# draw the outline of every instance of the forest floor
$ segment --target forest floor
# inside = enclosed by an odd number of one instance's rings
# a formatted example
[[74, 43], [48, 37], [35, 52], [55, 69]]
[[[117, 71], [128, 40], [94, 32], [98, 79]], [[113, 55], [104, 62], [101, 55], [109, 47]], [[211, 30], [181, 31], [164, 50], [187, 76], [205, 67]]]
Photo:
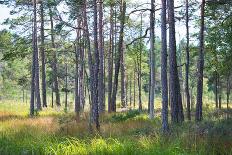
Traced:
[[50, 108], [44, 110], [33, 118], [28, 117], [29, 106], [25, 104], [1, 103], [0, 104], [0, 154], [6, 155], [23, 154], [44, 154], [67, 155], [71, 154], [82, 155], [88, 154], [95, 155], [108, 154], [129, 155], [143, 155], [158, 154], [162, 155], [169, 154], [208, 154], [212, 155], [227, 154], [232, 154], [232, 110], [214, 110], [211, 106], [204, 107], [204, 121], [197, 123], [194, 121], [186, 121], [182, 124], [170, 125], [170, 133], [167, 135], [162, 135], [161, 130], [161, 119], [159, 115], [153, 120], [149, 120], [145, 112], [140, 113], [136, 110], [112, 114], [105, 114], [100, 117], [101, 129], [100, 133], [93, 129], [90, 133], [87, 113], [82, 113], [81, 120], [76, 121], [74, 113], [65, 113], [61, 111], [58, 112]]

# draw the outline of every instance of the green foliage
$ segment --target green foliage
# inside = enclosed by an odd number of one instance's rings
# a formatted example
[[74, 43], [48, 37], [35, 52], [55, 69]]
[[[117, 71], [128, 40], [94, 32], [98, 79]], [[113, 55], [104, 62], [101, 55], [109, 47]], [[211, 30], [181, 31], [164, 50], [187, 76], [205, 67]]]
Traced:
[[137, 110], [129, 110], [128, 112], [124, 113], [114, 114], [111, 118], [110, 120], [113, 122], [119, 122], [129, 120], [127, 119], [133, 118], [140, 114], [141, 113]]

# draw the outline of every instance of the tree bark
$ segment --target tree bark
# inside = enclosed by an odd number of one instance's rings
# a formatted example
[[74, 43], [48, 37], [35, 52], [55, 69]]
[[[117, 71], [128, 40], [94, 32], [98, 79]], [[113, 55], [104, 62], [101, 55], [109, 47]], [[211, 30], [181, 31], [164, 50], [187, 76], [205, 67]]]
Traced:
[[94, 67], [94, 74], [90, 76], [94, 76], [93, 83], [94, 96], [93, 99], [92, 104], [93, 116], [95, 123], [97, 131], [98, 130], [100, 130], [99, 115], [99, 97], [98, 99], [99, 91], [99, 86], [98, 88], [99, 80], [99, 57], [98, 40], [98, 25], [97, 8], [97, 1], [95, 0], [93, 2], [94, 20], [93, 24], [94, 24], [93, 32], [94, 42]]
[[114, 22], [113, 18], [114, 14], [113, 7], [113, 3], [111, 3], [110, 8], [110, 42], [108, 54], [108, 112], [111, 112], [112, 108], [112, 85], [113, 69], [113, 62], [114, 40]]
[[51, 7], [49, 7], [50, 24], [51, 26], [51, 35], [52, 49], [53, 47], [52, 52], [52, 59], [53, 57], [52, 64], [53, 79], [54, 87], [54, 91], [56, 95], [56, 105], [59, 106], [60, 106], [60, 98], [59, 87], [58, 82], [57, 67], [57, 61], [56, 50], [55, 52], [56, 48], [55, 41], [54, 30], [53, 15]]
[[68, 107], [68, 70], [67, 59], [67, 55], [65, 55], [66, 59], [65, 57], [66, 60], [65, 65], [65, 110], [67, 113]]
[[104, 90], [105, 92], [104, 77], [104, 47], [103, 30], [103, 1], [101, 0], [99, 0], [99, 11], [98, 9], [99, 17], [98, 25], [99, 33], [99, 44], [98, 42], [99, 50], [99, 56], [100, 61], [99, 64], [99, 82], [98, 86], [99, 92], [98, 97], [99, 95], [99, 112], [104, 112], [105, 110], [105, 95]]
[[186, 67], [185, 82], [185, 92], [187, 104], [187, 116], [188, 120], [191, 120], [191, 114], [190, 101], [189, 86], [189, 62], [190, 64], [189, 55], [189, 0], [186, 0]]
[[79, 50], [78, 48], [79, 44], [78, 46], [79, 41], [79, 37], [80, 37], [79, 33], [77, 33], [77, 45], [75, 45], [75, 112], [78, 120], [80, 116], [80, 106], [79, 91], [79, 78], [78, 80], [79, 74], [78, 75], [79, 68], [79, 63], [78, 65], [79, 57]]
[[228, 76], [227, 79], [227, 109], [229, 109], [230, 93], [230, 76]]
[[41, 26], [41, 45], [40, 49], [41, 59], [42, 67], [41, 65], [42, 79], [42, 101], [43, 107], [47, 107], [47, 103], [46, 90], [46, 71], [45, 67], [46, 69], [45, 63], [46, 65], [45, 58], [45, 52], [44, 45], [45, 47], [44, 40], [44, 8], [43, 10], [44, 6], [43, 2], [41, 2], [40, 9]]
[[179, 114], [180, 108], [179, 106], [181, 101], [180, 98], [180, 86], [178, 74], [176, 56], [176, 47], [175, 28], [174, 9], [174, 0], [169, 0], [168, 2], [168, 6], [169, 24], [169, 56], [170, 74], [170, 93], [171, 111], [171, 120], [176, 123], [182, 121], [180, 120], [179, 119]]
[[[34, 41], [34, 47], [33, 47], [35, 54], [34, 60], [35, 62], [34, 61], [35, 65], [34, 63], [35, 67], [34, 65], [35, 69], [34, 67], [35, 75], [34, 79], [35, 81], [35, 94], [36, 100], [37, 110], [42, 110], [41, 104], [40, 91], [39, 75], [39, 63], [38, 52], [37, 37], [37, 20], [36, 18], [37, 14], [35, 9], [34, 14], [34, 38], [33, 43]], [[35, 5], [34, 3], [35, 6], [34, 6], [36, 10], [36, 1], [35, 3], [34, 1]]]
[[34, 30], [36, 26], [36, 2], [37, 1], [33, 0], [33, 22], [32, 37], [33, 42], [31, 43], [33, 43], [32, 48], [33, 46], [32, 64], [31, 69], [31, 91], [30, 106], [30, 115], [31, 117], [34, 116], [34, 110], [35, 94], [35, 52], [36, 44], [35, 40], [36, 42], [36, 37], [35, 30]]
[[125, 108], [126, 106], [126, 84], [125, 69], [125, 55], [124, 57], [125, 53], [124, 53], [125, 51], [123, 46], [121, 53], [122, 51], [121, 58], [121, 104], [122, 108]]
[[201, 16], [200, 33], [200, 42], [198, 64], [198, 73], [197, 90], [197, 98], [196, 109], [196, 113], [195, 120], [197, 121], [201, 121], [203, 119], [202, 116], [202, 104], [203, 86], [203, 77], [204, 59], [204, 23], [205, 5], [205, 0], [202, 0], [201, 9]]
[[215, 100], [216, 108], [218, 108], [218, 74], [216, 70], [215, 77]]
[[150, 56], [150, 80], [149, 99], [149, 115], [150, 119], [153, 119], [154, 117], [154, 103], [155, 87], [155, 56], [154, 51], [155, 35], [154, 29], [155, 23], [154, 24], [155, 18], [155, 5], [154, 7], [155, 0], [151, 0], [151, 4], [150, 21]]
[[126, 6], [126, 2], [122, 0], [121, 3], [121, 7], [120, 24], [120, 33], [118, 47], [118, 51], [115, 62], [115, 66], [114, 83], [113, 87], [112, 102], [112, 111], [115, 112], [116, 112], [116, 101], [118, 85], [118, 78], [120, 66], [120, 61], [122, 53], [123, 47], [124, 32], [125, 20]]
[[162, 40], [161, 49], [161, 76], [162, 94], [162, 130], [163, 132], [167, 132], [168, 130], [168, 90], [167, 73], [167, 36], [166, 13], [166, 0], [162, 0], [162, 4], [161, 21], [161, 42]]

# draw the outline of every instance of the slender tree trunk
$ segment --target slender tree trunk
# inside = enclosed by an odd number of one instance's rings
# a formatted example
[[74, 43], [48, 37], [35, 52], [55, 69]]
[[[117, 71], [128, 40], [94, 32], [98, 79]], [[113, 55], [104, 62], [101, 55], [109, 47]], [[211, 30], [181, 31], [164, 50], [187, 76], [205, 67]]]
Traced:
[[216, 108], [218, 108], [218, 74], [216, 70], [215, 77], [215, 100]]
[[83, 42], [81, 38], [82, 35], [80, 31], [79, 39], [80, 37], [79, 42], [79, 54], [80, 58], [79, 60], [80, 64], [79, 71], [79, 97], [80, 101], [81, 109], [84, 110], [85, 99], [84, 92], [84, 62], [85, 64], [84, 59], [85, 61], [84, 56], [84, 47]]
[[53, 109], [54, 105], [54, 97], [53, 94], [54, 96], [53, 92], [54, 94], [53, 84], [52, 82], [52, 105], [51, 106]]
[[230, 93], [230, 76], [228, 76], [227, 79], [227, 109], [229, 109]]
[[41, 45], [40, 49], [41, 59], [42, 67], [41, 65], [42, 81], [42, 97], [43, 107], [47, 107], [46, 86], [46, 71], [45, 66], [46, 68], [45, 63], [46, 65], [45, 58], [44, 39], [44, 8], [43, 10], [44, 6], [43, 2], [41, 2], [40, 9], [41, 26], [41, 30], [40, 28], [41, 34]]
[[133, 92], [134, 98], [134, 102], [133, 106], [135, 109], [136, 99], [136, 70], [134, 68], [134, 83], [133, 81], [134, 85], [133, 83], [134, 89], [133, 88], [134, 92], [134, 94]]
[[202, 104], [203, 86], [203, 77], [204, 59], [204, 23], [205, 5], [205, 0], [202, 0], [201, 9], [201, 17], [200, 38], [200, 42], [198, 64], [198, 74], [197, 91], [197, 98], [196, 109], [196, 113], [195, 120], [197, 121], [201, 121], [202, 119]]
[[179, 120], [179, 113], [180, 109], [179, 106], [181, 101], [180, 98], [180, 86], [178, 74], [176, 56], [176, 47], [175, 28], [174, 9], [174, 0], [169, 0], [168, 2], [168, 6], [169, 24], [169, 56], [170, 74], [170, 93], [171, 111], [171, 118], [172, 122], [179, 122], [182, 120]]
[[32, 44], [33, 50], [32, 60], [31, 75], [31, 91], [30, 106], [30, 115], [31, 117], [34, 116], [34, 110], [35, 94], [35, 54], [36, 48], [35, 50], [36, 46], [36, 38], [35, 27], [37, 26], [36, 23], [36, 2], [37, 1], [33, 0], [33, 25], [32, 34], [33, 46]]
[[111, 112], [112, 108], [112, 85], [113, 69], [113, 59], [114, 43], [114, 24], [113, 19], [114, 13], [113, 8], [113, 4], [111, 1], [110, 10], [110, 44], [108, 54], [108, 112]]
[[[35, 10], [34, 15], [34, 41], [33, 39], [34, 43], [34, 47], [33, 47], [35, 54], [35, 58], [34, 56], [35, 62], [35, 80], [34, 78], [35, 82], [35, 94], [36, 100], [37, 110], [42, 110], [41, 104], [40, 91], [39, 75], [39, 63], [38, 52], [37, 37], [37, 22], [36, 15], [37, 17], [36, 13], [37, 14]], [[34, 3], [35, 6], [34, 6], [36, 10], [36, 1], [35, 3], [34, 1], [35, 5]]]
[[221, 86], [220, 75], [218, 79], [219, 93], [219, 109], [221, 109], [221, 98], [222, 88], [221, 90], [222, 87]]
[[162, 40], [161, 49], [161, 76], [162, 94], [162, 130], [163, 132], [167, 132], [168, 130], [168, 90], [167, 73], [167, 36], [166, 13], [166, 0], [162, 0], [162, 4], [161, 21], [161, 42]]
[[115, 112], [116, 112], [116, 101], [118, 85], [118, 78], [120, 66], [120, 59], [122, 54], [123, 46], [124, 32], [125, 20], [126, 6], [126, 2], [122, 0], [121, 1], [121, 7], [120, 24], [120, 33], [118, 47], [118, 52], [116, 57], [115, 68], [114, 81], [112, 99], [112, 111]]
[[124, 53], [125, 51], [123, 46], [122, 50], [121, 59], [121, 105], [124, 109], [126, 106], [126, 84], [125, 69], [125, 55], [124, 57], [125, 53]]
[[65, 68], [65, 110], [67, 113], [68, 105], [68, 68], [67, 63], [67, 59], [66, 57]]
[[129, 89], [129, 98], [130, 102], [129, 100], [130, 108], [132, 104], [132, 79], [130, 75]]
[[90, 75], [93, 76], [94, 76], [93, 82], [93, 86], [94, 94], [92, 106], [93, 113], [93, 117], [95, 122], [96, 128], [98, 130], [100, 130], [99, 115], [99, 97], [98, 99], [99, 93], [99, 86], [98, 88], [99, 80], [99, 63], [100, 65], [99, 57], [98, 40], [98, 25], [97, 8], [97, 0], [93, 0], [94, 18], [94, 26], [93, 30], [94, 42], [94, 75]]
[[150, 119], [153, 119], [154, 117], [154, 103], [155, 87], [155, 58], [154, 51], [155, 35], [154, 28], [155, 22], [154, 24], [155, 18], [155, 5], [154, 7], [155, 0], [151, 0], [151, 4], [150, 21], [150, 84], [152, 84], [148, 87], [150, 88], [149, 93], [149, 102], [150, 100], [149, 107], [149, 115]]
[[79, 67], [78, 60], [79, 62], [79, 42], [80, 38], [79, 38], [80, 36], [78, 32], [77, 36], [77, 40], [78, 40], [76, 47], [75, 45], [75, 112], [78, 120], [80, 116], [80, 106], [79, 91], [79, 84], [78, 80], [79, 81], [78, 77], [79, 77], [78, 73]]
[[86, 0], [85, 0], [83, 8], [84, 8], [83, 12], [84, 24], [85, 32], [84, 30], [84, 35], [86, 39], [87, 50], [88, 56], [88, 64], [90, 75], [89, 79], [90, 79], [88, 83], [89, 83], [90, 97], [89, 96], [90, 111], [89, 124], [90, 132], [92, 129], [92, 124], [94, 120], [94, 114], [93, 116], [94, 110], [93, 112], [94, 106], [93, 108], [94, 100], [94, 94], [96, 90], [95, 90], [96, 88], [94, 86], [94, 75], [95, 75], [94, 71], [94, 67], [92, 55], [91, 48], [90, 39], [90, 35], [88, 26], [87, 9], [87, 4]]
[[190, 61], [189, 58], [190, 60], [189, 55], [189, 0], [186, 0], [186, 67], [185, 82], [185, 90], [187, 105], [187, 116], [188, 120], [191, 120], [191, 114], [190, 101], [189, 86], [189, 65]]
[[60, 98], [59, 87], [58, 82], [57, 67], [57, 59], [56, 52], [55, 37], [53, 22], [53, 17], [51, 7], [49, 7], [50, 24], [51, 26], [51, 35], [52, 49], [53, 47], [52, 52], [52, 59], [53, 57], [52, 63], [53, 77], [54, 87], [54, 91], [56, 95], [56, 105], [59, 106], [60, 106]]
[[105, 90], [104, 81], [104, 54], [103, 31], [103, 1], [101, 0], [99, 0], [99, 11], [98, 9], [99, 17], [98, 25], [99, 33], [99, 40], [98, 44], [99, 50], [99, 60], [100, 58], [99, 67], [99, 82], [98, 86], [99, 92], [98, 97], [99, 95], [99, 110], [100, 112], [104, 112], [105, 110], [105, 103], [104, 88]]

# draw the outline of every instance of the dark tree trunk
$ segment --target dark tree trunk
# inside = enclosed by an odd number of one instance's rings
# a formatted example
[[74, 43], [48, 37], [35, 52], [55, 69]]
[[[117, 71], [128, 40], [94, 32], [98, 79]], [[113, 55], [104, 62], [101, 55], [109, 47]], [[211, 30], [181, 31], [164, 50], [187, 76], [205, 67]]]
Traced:
[[53, 58], [52, 63], [53, 80], [54, 86], [54, 91], [56, 95], [56, 105], [59, 106], [60, 106], [60, 96], [58, 82], [57, 67], [57, 59], [56, 52], [55, 37], [53, 21], [53, 14], [50, 6], [49, 9], [50, 22], [51, 30], [51, 35], [52, 49], [53, 47], [52, 52], [52, 60]]
[[99, 5], [99, 11], [98, 9], [99, 15], [99, 21], [98, 25], [99, 33], [99, 44], [98, 42], [99, 50], [100, 61], [99, 64], [99, 82], [98, 86], [99, 92], [98, 97], [99, 95], [99, 112], [104, 112], [105, 110], [105, 96], [104, 89], [105, 91], [104, 78], [104, 47], [103, 30], [103, 1], [101, 0], [98, 1]]
[[118, 51], [115, 62], [115, 67], [114, 82], [113, 86], [112, 101], [112, 111], [115, 112], [116, 112], [116, 101], [118, 85], [118, 78], [120, 66], [120, 61], [122, 53], [123, 47], [124, 32], [125, 20], [126, 6], [126, 2], [124, 1], [122, 1], [121, 7], [120, 24], [120, 33], [118, 47]]
[[108, 112], [111, 112], [112, 108], [112, 85], [113, 69], [113, 59], [114, 43], [114, 25], [113, 18], [114, 14], [113, 7], [113, 3], [111, 3], [110, 8], [110, 22], [111, 20], [110, 25], [110, 43], [108, 55]]
[[163, 132], [167, 132], [168, 130], [168, 90], [167, 73], [167, 36], [166, 13], [166, 0], [162, 0], [162, 5], [161, 22], [161, 39], [162, 43], [161, 52], [161, 76], [162, 94], [162, 130]]
[[30, 115], [31, 117], [34, 116], [34, 110], [35, 94], [35, 59], [36, 43], [35, 41], [37, 40], [36, 37], [35, 29], [36, 25], [36, 2], [37, 1], [33, 0], [33, 27], [32, 37], [33, 43], [32, 41], [33, 45], [32, 46], [33, 48], [32, 63], [31, 67], [32, 65], [31, 70], [32, 70], [31, 73], [31, 91], [30, 106]]
[[53, 94], [54, 96], [53, 92], [54, 94], [53, 84], [52, 82], [52, 91], [51, 89], [52, 93], [51, 92], [52, 96], [52, 104], [51, 106], [53, 109], [54, 105], [54, 98]]
[[142, 56], [141, 52], [142, 54], [141, 41], [140, 43], [140, 51], [138, 57], [137, 55], [137, 60], [135, 62], [135, 66], [138, 66], [136, 67], [137, 77], [138, 90], [139, 104], [139, 111], [142, 111], [142, 106], [141, 91], [141, 66], [142, 60]]
[[68, 71], [67, 60], [66, 58], [65, 67], [65, 110], [67, 113], [68, 107]]
[[218, 108], [218, 74], [216, 71], [215, 76], [215, 100], [216, 108]]
[[80, 101], [81, 109], [84, 110], [85, 101], [84, 86], [84, 66], [85, 68], [84, 63], [85, 65], [84, 59], [85, 61], [84, 56], [84, 49], [83, 45], [84, 46], [82, 38], [81, 40], [82, 35], [80, 31], [79, 40], [79, 57], [80, 57], [79, 61], [80, 65], [79, 70], [79, 97]]
[[94, 70], [94, 74], [90, 76], [94, 76], [93, 82], [93, 86], [94, 94], [92, 102], [92, 108], [93, 116], [95, 123], [97, 131], [98, 130], [100, 130], [99, 115], [99, 97], [98, 99], [99, 91], [99, 86], [98, 88], [99, 80], [99, 62], [100, 64], [99, 57], [98, 40], [98, 25], [97, 8], [97, 1], [95, 0], [93, 1], [94, 21], [93, 35], [94, 37]]
[[180, 98], [181, 97], [180, 92], [180, 87], [178, 74], [176, 56], [176, 47], [175, 28], [174, 9], [174, 0], [169, 0], [168, 2], [168, 6], [169, 24], [169, 56], [170, 74], [170, 93], [171, 111], [171, 118], [172, 122], [179, 122], [182, 120], [179, 120], [179, 114], [180, 108], [179, 106], [181, 101]]
[[198, 73], [197, 90], [197, 98], [196, 109], [196, 113], [195, 120], [197, 121], [201, 121], [202, 119], [202, 104], [203, 86], [203, 77], [204, 59], [204, 23], [205, 5], [205, 0], [202, 0], [201, 9], [201, 16], [200, 33], [200, 42], [198, 64]]
[[227, 109], [229, 109], [230, 93], [230, 76], [228, 76], [227, 79]]
[[[34, 67], [35, 75], [34, 79], [35, 85], [35, 94], [36, 100], [37, 110], [42, 110], [41, 104], [40, 91], [39, 75], [39, 67], [38, 52], [37, 37], [37, 21], [36, 17], [37, 15], [36, 10], [35, 10], [34, 13], [34, 33], [33, 31], [34, 37], [34, 41], [33, 39], [34, 44], [33, 49], [35, 53], [34, 61], [35, 65]], [[36, 8], [36, 4], [34, 4], [35, 9], [37, 9]], [[33, 2], [35, 3], [37, 2]]]
[[121, 105], [124, 109], [126, 106], [126, 84], [125, 69], [125, 56], [124, 56], [125, 54], [124, 47], [122, 48], [121, 61]]
[[129, 102], [131, 108], [132, 102], [132, 79], [130, 75], [129, 89]]
[[221, 109], [221, 98], [222, 88], [220, 79], [220, 75], [218, 79], [219, 93], [219, 109]]
[[42, 66], [41, 66], [42, 82], [42, 101], [43, 107], [47, 107], [47, 103], [46, 90], [46, 71], [45, 66], [46, 68], [45, 63], [46, 65], [45, 58], [44, 39], [44, 8], [43, 10], [44, 6], [43, 1], [40, 6], [40, 10], [41, 26], [41, 45], [40, 49], [41, 59]]
[[79, 67], [78, 60], [79, 62], [79, 46], [78, 48], [79, 44], [78, 45], [79, 41], [79, 36], [80, 38], [79, 34], [77, 34], [78, 42], [76, 46], [75, 47], [75, 111], [77, 118], [78, 119], [79, 119], [80, 113], [80, 107], [79, 92], [79, 84], [78, 80], [79, 81], [78, 77], [79, 77], [78, 73]]
[[189, 86], [189, 65], [190, 61], [189, 54], [189, 0], [186, 0], [186, 67], [185, 82], [185, 90], [187, 105], [187, 116], [188, 120], [191, 120], [191, 114], [190, 101]]
[[133, 83], [134, 88], [133, 90], [135, 92], [133, 93], [134, 97], [133, 107], [135, 108], [136, 100], [136, 70], [134, 68], [134, 80], [133, 81], [134, 85]]
[[151, 0], [151, 4], [150, 21], [150, 56], [149, 54], [150, 60], [150, 78], [149, 95], [149, 115], [150, 119], [153, 119], [154, 117], [154, 103], [155, 87], [155, 56], [154, 51], [155, 35], [154, 29], [155, 23], [154, 24], [155, 18], [155, 5], [154, 7], [155, 0]]

